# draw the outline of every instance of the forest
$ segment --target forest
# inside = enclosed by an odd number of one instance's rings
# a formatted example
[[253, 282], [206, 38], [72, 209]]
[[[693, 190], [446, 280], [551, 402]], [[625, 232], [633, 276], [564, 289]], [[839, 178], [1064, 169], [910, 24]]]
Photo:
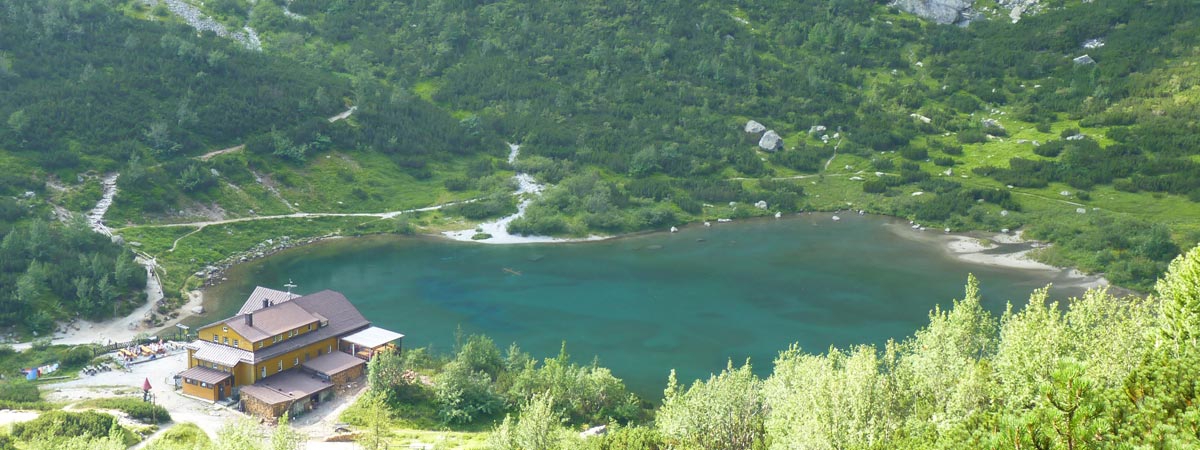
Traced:
[[[794, 177], [813, 174], [850, 176], [828, 163], [885, 175], [861, 182], [861, 190], [886, 199], [874, 210], [961, 229], [1002, 229], [1056, 222], [1017, 198], [971, 206], [983, 191], [1069, 187], [1078, 199], [1107, 211], [1105, 198], [1090, 195], [1096, 190], [1193, 197], [1194, 113], [1195, 71], [1175, 61], [1194, 56], [1194, 4], [1187, 2], [1146, 3], [1114, 0], [1051, 9], [1013, 24], [991, 19], [966, 28], [933, 25], [873, 2], [692, 2], [573, 4], [550, 2], [339, 1], [247, 2], [230, 0], [213, 4], [212, 15], [228, 23], [248, 23], [264, 36], [266, 53], [283, 55], [356, 80], [382, 80], [448, 111], [474, 132], [520, 143], [527, 158], [516, 167], [556, 186], [511, 227], [521, 233], [566, 235], [609, 234], [666, 227], [675, 222], [764, 214], [751, 208], [723, 207], [765, 201], [773, 212], [829, 209], [838, 203], [826, 199], [844, 186], [806, 188]], [[1065, 241], [1059, 256], [1091, 271], [1114, 272], [1116, 283], [1147, 290], [1174, 253], [1133, 252], [1116, 245], [1105, 249], [1112, 257], [1096, 258]], [[755, 151], [754, 140], [739, 129], [748, 118], [764, 123], [785, 137], [782, 151]], [[1200, 230], [1180, 226], [1170, 229], [1173, 242], [1186, 247], [1200, 238]], [[1098, 37], [1104, 45], [1085, 50], [1097, 64], [1074, 64], [1083, 43]], [[1142, 223], [1158, 220], [1121, 209], [1114, 219]], [[980, 178], [951, 180], [941, 174], [948, 169]], [[1008, 161], [991, 158], [997, 144], [1013, 156]], [[936, 194], [912, 200], [898, 198], [915, 190]]]

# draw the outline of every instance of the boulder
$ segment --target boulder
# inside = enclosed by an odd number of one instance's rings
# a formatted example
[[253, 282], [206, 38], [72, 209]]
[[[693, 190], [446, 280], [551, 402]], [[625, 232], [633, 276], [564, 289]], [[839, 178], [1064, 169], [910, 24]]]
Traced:
[[192, 308], [191, 307], [191, 312], [195, 314], [203, 314], [205, 310], [204, 310], [203, 306], [196, 306]]
[[757, 134], [766, 131], [766, 127], [760, 123], [753, 120], [749, 120], [744, 127], [744, 131], [747, 133]]
[[936, 22], [940, 24], [966, 24], [975, 13], [970, 9], [974, 0], [897, 0], [894, 5], [907, 12]]
[[817, 125], [810, 127], [809, 133], [810, 135], [814, 135], [818, 133], [821, 133], [827, 130], [826, 126], [820, 125]]
[[1094, 64], [1095, 60], [1085, 53], [1084, 55], [1074, 58], [1073, 61], [1076, 64], [1081, 65], [1085, 65]]
[[985, 118], [981, 120], [982, 125], [987, 128], [995, 128], [1001, 130], [1005, 130], [1004, 126], [998, 121], [994, 119], [989, 118]]
[[766, 201], [760, 200], [754, 204], [755, 207], [760, 209], [764, 209], [764, 210], [768, 208], [768, 205]]
[[758, 146], [765, 151], [773, 152], [782, 148], [783, 144], [782, 138], [773, 130], [768, 130], [763, 135], [759, 141]]

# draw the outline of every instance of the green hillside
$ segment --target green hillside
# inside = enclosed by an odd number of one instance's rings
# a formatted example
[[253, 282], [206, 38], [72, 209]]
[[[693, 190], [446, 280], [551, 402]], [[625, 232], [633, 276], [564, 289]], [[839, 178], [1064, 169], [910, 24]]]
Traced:
[[[906, 217], [933, 229], [1013, 231], [1055, 243], [1038, 255], [1047, 262], [1101, 272], [1116, 284], [1146, 291], [1173, 256], [1200, 240], [1200, 143], [1196, 128], [1200, 50], [1195, 2], [1111, 0], [1054, 4], [1014, 24], [999, 17], [962, 27], [937, 25], [872, 1], [662, 2], [475, 2], [363, 0], [231, 0], [148, 2], [129, 0], [4, 0], [0, 10], [0, 192], [23, 206], [10, 208], [0, 232], [50, 219], [52, 210], [86, 212], [100, 197], [100, 175], [117, 172], [119, 194], [104, 220], [132, 246], [159, 259], [170, 299], [200, 281], [189, 274], [270, 240], [341, 234], [458, 229], [514, 211], [512, 173], [521, 170], [552, 186], [509, 229], [524, 233], [580, 236], [665, 228], [689, 222], [802, 211], [852, 209]], [[782, 136], [782, 149], [764, 152], [743, 128], [752, 119]], [[261, 52], [211, 30], [255, 30]], [[65, 284], [39, 302], [64, 315], [54, 302], [72, 299]], [[391, 214], [464, 200], [481, 200], [436, 212]], [[245, 219], [212, 227], [155, 228], [162, 225]], [[3, 269], [13, 279], [30, 270], [28, 257]], [[298, 213], [374, 215], [260, 220]], [[507, 163], [505, 141], [523, 146], [514, 168]], [[0, 288], [0, 305], [18, 294]], [[205, 32], [186, 24], [206, 17]]]

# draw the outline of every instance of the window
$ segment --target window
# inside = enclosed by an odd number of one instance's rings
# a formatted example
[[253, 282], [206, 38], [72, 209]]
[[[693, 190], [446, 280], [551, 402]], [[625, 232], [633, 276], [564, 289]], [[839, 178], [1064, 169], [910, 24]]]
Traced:
[[312, 331], [313, 329], [314, 324], [310, 323], [308, 326], [308, 331]]
[[264, 364], [264, 366], [261, 367], [260, 378], [265, 378], [267, 375], [267, 369]]
[[330, 343], [327, 348], [327, 354], [332, 352], [332, 346]]
[[227, 326], [223, 326], [222, 328], [222, 332], [228, 332], [228, 328]]
[[277, 336], [273, 336], [273, 342], [277, 343], [278, 341], [279, 343], [282, 338], [282, 335], [275, 335]]
[[208, 383], [204, 382], [201, 382], [201, 387], [207, 388], [208, 386], [209, 388]]
[[234, 339], [233, 342], [233, 346], [239, 346], [239, 341], [238, 339]]
[[219, 335], [218, 335], [214, 333], [212, 338], [214, 343], [219, 343]]
[[282, 359], [278, 361], [277, 372], [282, 371], [283, 364], [282, 363]]
[[224, 337], [224, 344], [228, 345], [229, 343], [229, 339], [226, 335], [226, 337]]
[[257, 348], [261, 349], [263, 346], [263, 341], [261, 341], [257, 343]]
[[295, 357], [293, 363], [293, 367], [297, 366], [299, 363], [299, 358], [297, 357]]

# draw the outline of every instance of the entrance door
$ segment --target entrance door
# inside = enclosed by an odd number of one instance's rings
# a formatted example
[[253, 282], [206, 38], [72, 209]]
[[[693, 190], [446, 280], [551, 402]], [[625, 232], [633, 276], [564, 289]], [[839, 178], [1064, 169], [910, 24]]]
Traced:
[[225, 397], [224, 388], [224, 383], [219, 383], [218, 386], [218, 393], [217, 400], [222, 399]]

